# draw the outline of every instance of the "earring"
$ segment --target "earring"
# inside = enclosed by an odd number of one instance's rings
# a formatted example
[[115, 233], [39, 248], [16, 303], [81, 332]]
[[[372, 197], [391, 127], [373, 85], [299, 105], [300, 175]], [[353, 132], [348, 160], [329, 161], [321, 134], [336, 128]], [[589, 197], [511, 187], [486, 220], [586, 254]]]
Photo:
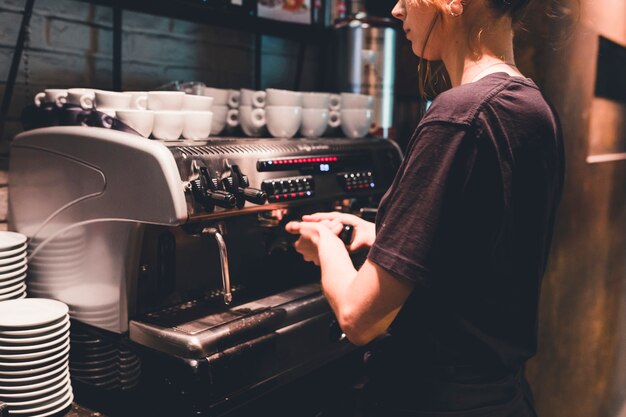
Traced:
[[463, 5], [461, 1], [450, 0], [447, 5], [447, 10], [449, 15], [453, 17], [457, 17], [463, 14], [464, 10], [464, 9]]

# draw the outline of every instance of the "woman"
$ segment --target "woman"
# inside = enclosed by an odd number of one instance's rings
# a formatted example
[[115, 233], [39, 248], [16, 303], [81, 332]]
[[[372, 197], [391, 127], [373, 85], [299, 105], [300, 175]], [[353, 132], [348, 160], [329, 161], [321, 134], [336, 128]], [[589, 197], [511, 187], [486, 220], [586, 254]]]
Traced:
[[[394, 183], [380, 203], [375, 226], [347, 213], [318, 213], [286, 225], [287, 232], [301, 235], [295, 246], [305, 259], [321, 266], [323, 290], [346, 336], [356, 345], [372, 344], [367, 363], [370, 374], [369, 395], [375, 415], [385, 416], [516, 417], [536, 415], [530, 391], [523, 377], [523, 365], [536, 352], [536, 324], [540, 283], [546, 265], [557, 203], [562, 189], [563, 173], [562, 145], [557, 117], [532, 81], [522, 76], [514, 61], [512, 28], [528, 0], [399, 0], [391, 14], [400, 20], [414, 52], [426, 60], [442, 60], [453, 88], [437, 96], [416, 129]], [[342, 223], [355, 225], [355, 238], [347, 248], [337, 237]], [[368, 259], [357, 272], [350, 261], [349, 252], [369, 248]]]

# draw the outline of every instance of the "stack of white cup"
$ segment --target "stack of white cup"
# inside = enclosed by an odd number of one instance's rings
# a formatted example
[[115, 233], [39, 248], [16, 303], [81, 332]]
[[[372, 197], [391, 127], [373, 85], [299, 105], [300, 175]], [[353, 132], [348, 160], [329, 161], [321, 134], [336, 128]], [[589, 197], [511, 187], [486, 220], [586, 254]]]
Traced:
[[362, 138], [367, 135], [371, 126], [373, 118], [373, 97], [368, 95], [351, 93], [342, 93], [340, 96], [340, 101], [341, 128], [345, 135], [350, 138]]
[[178, 91], [135, 91], [119, 93], [115, 92], [95, 90], [95, 109], [116, 118], [145, 137], [152, 136], [156, 139], [170, 141], [180, 139], [181, 135], [186, 139], [193, 140], [205, 140], [209, 137], [212, 117], [211, 107], [212, 100], [206, 97], [186, 94]]
[[222, 89], [210, 87], [204, 87], [204, 96], [213, 98], [213, 102], [212, 109], [213, 115], [211, 131], [211, 135], [218, 135], [222, 133], [225, 128], [231, 129], [236, 128], [239, 124], [239, 91], [236, 90]]
[[247, 136], [254, 137], [258, 137], [265, 136], [267, 131], [266, 124], [265, 108], [266, 102], [266, 92], [247, 89], [241, 89], [239, 97], [239, 123], [243, 131]]
[[303, 99], [302, 122], [300, 128], [301, 135], [307, 138], [317, 138], [322, 136], [326, 131], [329, 125], [329, 117], [331, 98], [331, 94], [327, 93], [313, 92], [303, 93]]
[[275, 137], [286, 138], [292, 138], [298, 131], [302, 122], [302, 113], [303, 97], [302, 93], [288, 90], [272, 89], [271, 88], [266, 90], [265, 120], [270, 134]]

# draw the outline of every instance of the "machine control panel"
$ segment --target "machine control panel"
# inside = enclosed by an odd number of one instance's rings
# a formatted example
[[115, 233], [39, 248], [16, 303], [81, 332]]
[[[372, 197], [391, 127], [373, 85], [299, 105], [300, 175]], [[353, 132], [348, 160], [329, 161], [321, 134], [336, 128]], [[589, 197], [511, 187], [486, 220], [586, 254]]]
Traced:
[[288, 201], [313, 197], [315, 190], [315, 184], [312, 176], [297, 176], [299, 177], [280, 178], [263, 181], [262, 186], [263, 189], [267, 194], [269, 202]]
[[337, 174], [337, 178], [343, 190], [347, 191], [370, 190], [376, 188], [376, 184], [373, 175], [371, 171], [360, 171], [358, 172], [346, 172]]

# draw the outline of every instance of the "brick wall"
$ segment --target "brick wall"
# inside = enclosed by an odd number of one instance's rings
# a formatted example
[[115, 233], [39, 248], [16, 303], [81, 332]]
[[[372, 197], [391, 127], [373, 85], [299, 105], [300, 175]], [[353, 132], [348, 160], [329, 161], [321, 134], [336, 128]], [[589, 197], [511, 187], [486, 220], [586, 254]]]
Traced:
[[[0, 141], [0, 228], [6, 228], [7, 187], [7, 174], [10, 139], [20, 132], [19, 113], [36, 93], [46, 88], [87, 87], [110, 89], [112, 81], [112, 12], [110, 8], [73, 0], [36, 0], [31, 20], [30, 39], [21, 64], [4, 134]], [[145, 90], [173, 80], [198, 80], [215, 87], [230, 88], [252, 87], [254, 83], [254, 66], [255, 40], [252, 34], [140, 13], [123, 11], [122, 81], [124, 90]], [[297, 42], [264, 36], [261, 42], [261, 87], [293, 88], [298, 46]], [[0, 95], [3, 95], [22, 16], [25, 0], [0, 0]], [[305, 90], [315, 90], [319, 64], [319, 48], [313, 45], [307, 48], [301, 88]]]

